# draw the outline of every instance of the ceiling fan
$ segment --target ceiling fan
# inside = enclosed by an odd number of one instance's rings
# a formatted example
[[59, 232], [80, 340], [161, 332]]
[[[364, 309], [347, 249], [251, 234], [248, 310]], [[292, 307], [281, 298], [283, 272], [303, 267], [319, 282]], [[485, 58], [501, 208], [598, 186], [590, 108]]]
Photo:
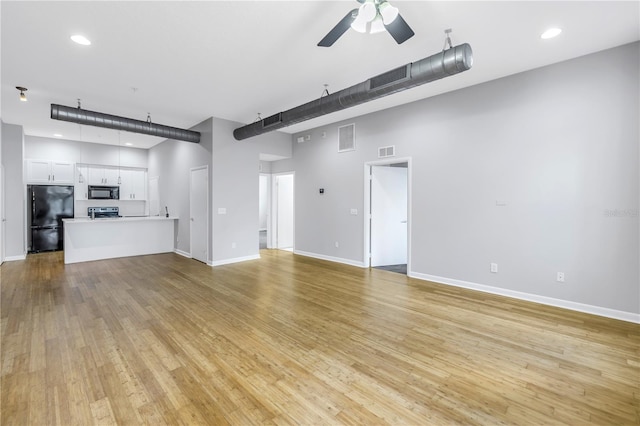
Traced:
[[400, 15], [398, 9], [390, 4], [387, 0], [357, 0], [362, 6], [349, 12], [318, 44], [318, 46], [325, 47], [330, 47], [350, 28], [362, 33], [366, 32], [375, 33], [387, 30], [399, 45], [400, 44], [412, 37], [415, 33]]

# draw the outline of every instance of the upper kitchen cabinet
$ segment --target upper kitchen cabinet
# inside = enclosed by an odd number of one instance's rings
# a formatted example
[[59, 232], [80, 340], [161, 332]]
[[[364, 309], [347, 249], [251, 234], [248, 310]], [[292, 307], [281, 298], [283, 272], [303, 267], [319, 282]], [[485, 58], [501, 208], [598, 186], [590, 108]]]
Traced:
[[120, 190], [120, 199], [123, 200], [142, 201], [146, 200], [146, 190], [147, 186], [146, 171], [137, 169], [123, 169], [121, 172], [122, 182]]
[[88, 177], [88, 167], [78, 165], [77, 170], [75, 182], [75, 200], [88, 200], [88, 185], [87, 181]]
[[59, 184], [74, 184], [74, 164], [67, 162], [43, 160], [27, 159], [27, 184], [50, 184], [54, 185]]
[[118, 179], [120, 175], [120, 170], [115, 167], [93, 166], [89, 166], [87, 172], [87, 183], [90, 185], [105, 185], [114, 186], [118, 185]]

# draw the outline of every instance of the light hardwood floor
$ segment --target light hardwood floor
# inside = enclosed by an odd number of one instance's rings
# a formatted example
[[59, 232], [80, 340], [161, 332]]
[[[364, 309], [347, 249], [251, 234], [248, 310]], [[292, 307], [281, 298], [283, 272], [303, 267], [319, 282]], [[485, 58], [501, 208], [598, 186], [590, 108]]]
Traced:
[[64, 265], [60, 253], [29, 255], [26, 261], [4, 263], [1, 271], [1, 425], [172, 424], [365, 424], [420, 425], [443, 424], [640, 424], [640, 325], [627, 323], [412, 279], [386, 271], [362, 269], [307, 258], [276, 250], [261, 252], [261, 260], [213, 268], [173, 254], [168, 254]]

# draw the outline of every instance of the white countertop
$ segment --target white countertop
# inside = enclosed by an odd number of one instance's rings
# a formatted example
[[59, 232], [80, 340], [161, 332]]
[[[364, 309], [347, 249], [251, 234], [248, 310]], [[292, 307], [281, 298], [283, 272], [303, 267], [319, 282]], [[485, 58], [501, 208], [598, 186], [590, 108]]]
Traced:
[[172, 216], [168, 217], [164, 216], [132, 216], [128, 217], [124, 217], [112, 218], [98, 218], [92, 219], [89, 217], [82, 217], [63, 219], [63, 223], [80, 223], [103, 222], [121, 222], [144, 221], [150, 221], [173, 220], [177, 220], [179, 217]]

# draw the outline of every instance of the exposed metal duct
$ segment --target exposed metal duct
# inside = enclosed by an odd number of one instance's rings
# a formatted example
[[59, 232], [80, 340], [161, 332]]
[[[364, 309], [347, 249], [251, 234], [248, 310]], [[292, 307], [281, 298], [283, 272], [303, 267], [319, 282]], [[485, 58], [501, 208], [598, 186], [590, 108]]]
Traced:
[[55, 104], [51, 104], [51, 118], [53, 119], [93, 126], [126, 131], [130, 132], [143, 134], [190, 142], [199, 143], [201, 134], [199, 132], [172, 127], [145, 121], [138, 120], [82, 109], [78, 107], [72, 107]]
[[366, 81], [286, 111], [271, 116], [251, 124], [235, 129], [233, 133], [236, 140], [241, 140], [285, 127], [373, 100], [404, 90], [465, 71], [472, 67], [473, 58], [471, 46], [465, 43], [448, 49], [414, 63], [410, 63], [372, 78]]

